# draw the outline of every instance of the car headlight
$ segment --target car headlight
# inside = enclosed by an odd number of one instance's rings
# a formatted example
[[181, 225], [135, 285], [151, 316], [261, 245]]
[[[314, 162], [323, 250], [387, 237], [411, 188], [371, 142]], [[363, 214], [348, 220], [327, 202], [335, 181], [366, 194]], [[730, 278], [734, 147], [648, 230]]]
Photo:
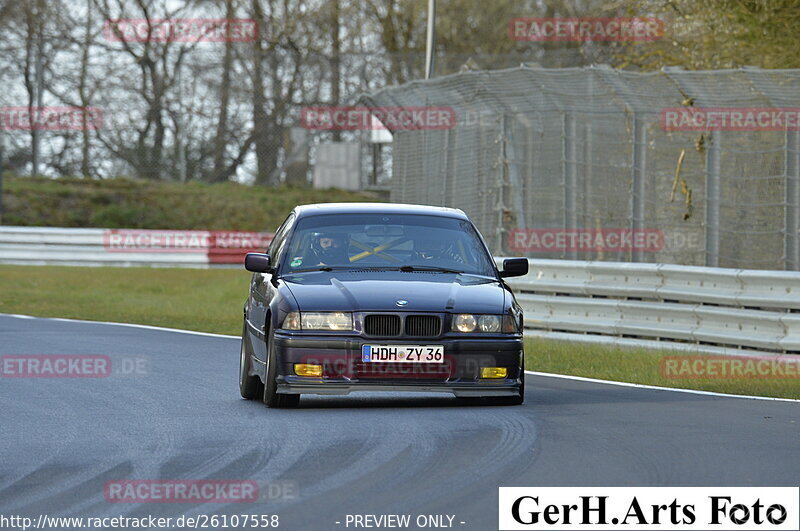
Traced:
[[496, 333], [500, 331], [501, 326], [500, 317], [495, 315], [481, 315], [478, 319], [478, 329], [483, 332], [492, 333]]
[[517, 333], [517, 328], [512, 316], [508, 315], [507, 316], [489, 315], [458, 314], [453, 317], [452, 324], [452, 331], [467, 333], [473, 332], [490, 333]]
[[291, 312], [286, 315], [283, 323], [282, 328], [289, 330], [325, 330], [338, 331], [353, 330], [353, 324], [352, 313], [346, 312]]
[[472, 332], [476, 330], [477, 326], [477, 321], [474, 315], [468, 314], [459, 314], [454, 317], [453, 321], [452, 326], [453, 331], [464, 332]]

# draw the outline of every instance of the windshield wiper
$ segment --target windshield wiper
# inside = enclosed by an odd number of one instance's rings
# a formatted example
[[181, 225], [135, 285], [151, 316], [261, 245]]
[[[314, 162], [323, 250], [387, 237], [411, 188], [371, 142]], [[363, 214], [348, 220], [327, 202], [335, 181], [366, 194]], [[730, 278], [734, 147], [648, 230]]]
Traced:
[[439, 272], [444, 273], [461, 274], [465, 271], [456, 270], [442, 267], [432, 266], [426, 266], [404, 265], [396, 269], [405, 272], [423, 271], [428, 272]]
[[323, 271], [326, 272], [337, 270], [351, 270], [354, 268], [350, 266], [322, 266], [292, 270], [285, 273], [287, 274], [291, 274], [307, 272]]

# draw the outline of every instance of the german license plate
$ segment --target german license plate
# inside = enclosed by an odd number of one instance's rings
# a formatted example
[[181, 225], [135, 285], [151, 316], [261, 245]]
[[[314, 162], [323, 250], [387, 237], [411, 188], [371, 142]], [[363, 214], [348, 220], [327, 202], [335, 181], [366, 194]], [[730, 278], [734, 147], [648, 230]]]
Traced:
[[444, 360], [444, 345], [362, 345], [362, 362], [390, 363], [394, 362], [417, 363], [442, 363]]

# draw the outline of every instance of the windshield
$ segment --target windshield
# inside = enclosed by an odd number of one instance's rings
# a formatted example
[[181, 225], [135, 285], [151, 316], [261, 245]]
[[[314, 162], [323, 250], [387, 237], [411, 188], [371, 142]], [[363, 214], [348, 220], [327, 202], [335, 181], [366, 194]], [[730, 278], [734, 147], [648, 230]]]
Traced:
[[470, 221], [440, 216], [369, 214], [337, 214], [307, 217], [299, 220], [281, 264], [283, 274], [320, 268], [343, 269], [362, 269], [367, 268], [409, 270], [416, 269], [495, 276], [492, 261]]

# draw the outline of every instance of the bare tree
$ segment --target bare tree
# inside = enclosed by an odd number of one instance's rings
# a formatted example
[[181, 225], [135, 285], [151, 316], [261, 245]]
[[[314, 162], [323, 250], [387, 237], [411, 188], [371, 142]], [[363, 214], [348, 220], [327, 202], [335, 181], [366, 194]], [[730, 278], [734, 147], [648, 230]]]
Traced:
[[[225, 153], [228, 142], [228, 118], [230, 99], [230, 91], [231, 75], [233, 60], [233, 43], [231, 38], [225, 41], [225, 48], [222, 67], [222, 78], [219, 93], [219, 116], [217, 122], [216, 134], [214, 140], [214, 168], [212, 180], [217, 181], [225, 179]], [[225, 0], [226, 10], [226, 19], [230, 20], [234, 18], [234, 11], [233, 0]]]

